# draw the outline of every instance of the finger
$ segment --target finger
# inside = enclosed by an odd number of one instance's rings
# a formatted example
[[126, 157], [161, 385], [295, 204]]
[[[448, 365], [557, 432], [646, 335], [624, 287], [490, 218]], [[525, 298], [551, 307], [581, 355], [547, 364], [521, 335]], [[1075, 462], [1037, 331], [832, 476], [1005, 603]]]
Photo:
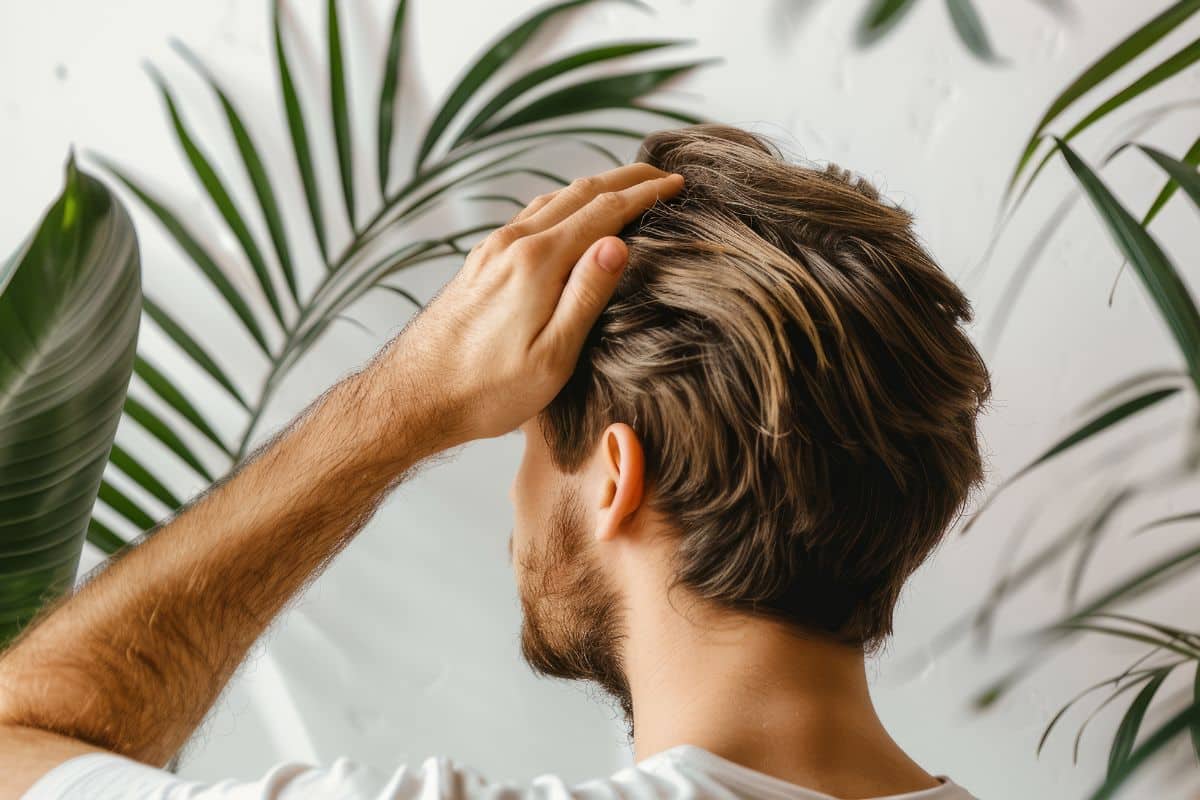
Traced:
[[541, 209], [555, 197], [561, 189], [535, 197], [525, 208], [512, 217], [509, 224], [521, 222], [529, 217]]
[[614, 292], [628, 259], [628, 249], [624, 242], [616, 236], [605, 236], [591, 245], [573, 266], [559, 303], [539, 336], [547, 346], [563, 349], [559, 354], [572, 360], [577, 358], [588, 333]]
[[578, 178], [567, 186], [545, 197], [546, 201], [526, 215], [523, 211], [522, 221], [530, 234], [546, 230], [582, 208], [600, 194], [619, 191], [648, 180], [666, 177], [669, 173], [645, 163], [638, 162], [615, 168], [599, 174]]
[[658, 201], [672, 197], [682, 189], [684, 180], [680, 174], [670, 174], [665, 177], [644, 181], [619, 191], [599, 194], [583, 207], [544, 232], [529, 237], [529, 243], [545, 253], [543, 263], [564, 271], [568, 270], [590, 245], [601, 237], [618, 233], [624, 226], [638, 217]]

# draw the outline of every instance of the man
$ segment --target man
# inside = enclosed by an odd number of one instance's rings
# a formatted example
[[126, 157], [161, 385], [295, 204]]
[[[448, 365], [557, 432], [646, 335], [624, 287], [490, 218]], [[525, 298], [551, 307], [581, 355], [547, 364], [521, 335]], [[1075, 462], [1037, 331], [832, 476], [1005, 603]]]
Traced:
[[[438, 297], [367, 365], [330, 390], [228, 479], [39, 619], [0, 660], [0, 794], [5, 798], [409, 798], [878, 798], [967, 800], [964, 789], [917, 766], [889, 737], [871, 707], [863, 659], [887, 637], [900, 587], [953, 523], [982, 472], [974, 421], [990, 390], [986, 368], [960, 326], [972, 316], [968, 302], [916, 242], [908, 215], [838, 169], [815, 170], [786, 163], [766, 141], [737, 129], [706, 124], [649, 136], [636, 162], [538, 198], [476, 247]], [[439, 756], [385, 775], [343, 757], [328, 769], [280, 763], [254, 783], [201, 786], [158, 770], [182, 747], [265, 626], [355, 534], [389, 490], [435, 453], [518, 428], [525, 434], [524, 456], [512, 488], [516, 516], [510, 547], [524, 611], [521, 652], [542, 674], [594, 681], [618, 699], [629, 721], [637, 765], [570, 787], [549, 772], [522, 786], [490, 784], [470, 768]]]

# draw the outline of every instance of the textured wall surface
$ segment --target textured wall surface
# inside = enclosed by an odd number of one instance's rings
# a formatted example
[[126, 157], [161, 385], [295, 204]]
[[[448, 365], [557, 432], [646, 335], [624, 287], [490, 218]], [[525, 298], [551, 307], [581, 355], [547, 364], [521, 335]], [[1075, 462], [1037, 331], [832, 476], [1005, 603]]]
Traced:
[[[829, 0], [651, 0], [654, 15], [615, 2], [588, 8], [539, 36], [542, 58], [602, 40], [667, 36], [695, 39], [692, 52], [723, 60], [673, 88], [665, 102], [778, 136], [796, 155], [837, 162], [867, 176], [914, 213], [930, 249], [973, 298], [997, 393], [983, 430], [994, 486], [1060, 435], [1081, 402], [1125, 375], [1181, 363], [1132, 272], [1121, 278], [1111, 308], [1105, 301], [1120, 260], [1088, 204], [1079, 202], [1053, 230], [1001, 338], [993, 333], [1009, 278], [1071, 185], [1056, 163], [1009, 228], [986, 271], [972, 271], [986, 249], [1003, 187], [1024, 139], [1057, 91], [1110, 44], [1167, 3], [1088, 0], [1072, 13], [1054, 12], [1055, 2], [979, 2], [1004, 65], [988, 67], [971, 58], [954, 36], [942, 3], [922, 2], [893, 37], [865, 53], [852, 48], [852, 31], [861, 3]], [[363, 533], [267, 635], [190, 748], [181, 772], [197, 778], [254, 777], [282, 758], [326, 762], [345, 754], [386, 768], [401, 760], [448, 753], [497, 778], [523, 779], [551, 770], [577, 780], [612, 770], [631, 759], [614, 712], [583, 689], [535, 679], [518, 659], [519, 612], [504, 544], [512, 521], [506, 493], [519, 459], [518, 437], [475, 443], [401, 488]], [[895, 643], [871, 665], [880, 710], [896, 737], [929, 770], [950, 775], [982, 797], [1062, 798], [1080, 796], [1103, 770], [1113, 709], [1096, 719], [1073, 768], [1070, 743], [1075, 715], [1036, 761], [1033, 752], [1048, 717], [1076, 691], [1119, 670], [1141, 651], [1109, 641], [1090, 641], [1054, 656], [987, 715], [970, 712], [969, 698], [1021, 656], [1010, 636], [1063, 611], [1067, 567], [1055, 568], [1031, 584], [997, 619], [990, 649], [938, 646], [934, 636], [979, 602], [1006, 563], [1018, 563], [1081, 509], [1129, 476], [1152, 476], [1173, 446], [1127, 452], [1123, 446], [1180, 428], [1192, 409], [1177, 400], [1119, 435], [1019, 484], [967, 536], [951, 538], [915, 579], [903, 600]], [[236, 245], [204, 202], [170, 135], [162, 107], [140, 63], [148, 58], [173, 80], [192, 126], [204, 133], [239, 196], [249, 196], [213, 100], [166, 43], [178, 36], [208, 60], [244, 109], [286, 191], [286, 214], [306, 220], [288, 150], [269, 51], [267, 2], [127, 0], [100, 3], [3, 0], [0, 11], [0, 148], [5, 190], [0, 198], [0, 243], [11, 250], [57, 188], [68, 146], [112, 156], [161, 193], [234, 265]], [[412, 0], [398, 164], [407, 164], [414, 136], [473, 52], [534, 4], [525, 0]], [[141, 208], [137, 210], [147, 289], [199, 329], [245, 387], [261, 380], [262, 363], [245, 351], [224, 309]], [[354, 313], [370, 329], [338, 328], [286, 381], [261, 430], [265, 437], [398, 329], [410, 310], [383, 296], [367, 299]], [[1119, 512], [1091, 563], [1081, 593], [1095, 593], [1126, 569], [1182, 541], [1171, 529], [1131, 541], [1127, 534], [1150, 514], [1185, 509], [1185, 487], [1162, 486]], [[390, 10], [385, 2], [344, 2], [357, 147], [373, 154], [372, 112]], [[319, 3], [292, 3], [295, 65], [313, 111], [325, 102]], [[1145, 161], [1126, 154], [1104, 173], [1139, 214], [1162, 180]], [[1194, 105], [1158, 122], [1139, 136], [1181, 154], [1197, 130]], [[1195, 225], [1193, 209], [1177, 199], [1154, 228], [1177, 256]], [[1155, 104], [1196, 96], [1197, 72], [1186, 72], [1151, 103], [1133, 104], [1115, 118], [1146, 121]], [[1186, 623], [1194, 582], [1140, 602], [1166, 619]], [[231, 437], [243, 423], [199, 380], [187, 388]], [[546, 163], [573, 174], [603, 167], [583, 150], [559, 147], [544, 154]], [[1110, 124], [1080, 139], [1080, 149], [1094, 164], [1127, 129]], [[405, 285], [427, 299], [455, 267], [444, 263], [410, 274]], [[144, 330], [148, 347], [169, 367], [179, 362], [154, 330]], [[313, 135], [323, 165], [335, 164], [327, 126]], [[322, 169], [327, 204], [338, 203], [334, 169]], [[180, 494], [204, 488], [186, 474], [171, 475]], [[545, 186], [525, 181], [505, 188], [527, 199]], [[370, 185], [372, 156], [358, 159], [363, 185]], [[467, 224], [482, 212], [466, 205], [456, 211]], [[1018, 548], [1013, 535], [1037, 522]], [[1195, 286], [1195, 262], [1180, 259]], [[320, 267], [304, 263], [306, 286]]]

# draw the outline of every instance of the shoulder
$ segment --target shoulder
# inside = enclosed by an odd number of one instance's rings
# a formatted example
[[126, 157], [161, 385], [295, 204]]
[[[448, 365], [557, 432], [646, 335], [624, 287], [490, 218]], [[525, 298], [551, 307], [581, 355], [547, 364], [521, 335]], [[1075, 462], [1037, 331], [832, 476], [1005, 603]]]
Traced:
[[388, 772], [344, 756], [323, 767], [297, 762], [281, 762], [269, 768], [261, 777], [251, 781], [224, 780], [209, 783], [183, 779], [173, 774], [113, 753], [91, 753], [70, 759], [47, 773], [23, 796], [23, 800], [128, 800], [153, 797], [157, 800], [328, 800], [545, 800], [603, 800], [633, 796], [653, 800], [700, 796], [680, 785], [678, 778], [631, 765], [605, 777], [572, 783], [549, 771], [524, 782], [490, 780], [477, 769], [446, 756], [431, 756], [420, 761], [400, 765]]

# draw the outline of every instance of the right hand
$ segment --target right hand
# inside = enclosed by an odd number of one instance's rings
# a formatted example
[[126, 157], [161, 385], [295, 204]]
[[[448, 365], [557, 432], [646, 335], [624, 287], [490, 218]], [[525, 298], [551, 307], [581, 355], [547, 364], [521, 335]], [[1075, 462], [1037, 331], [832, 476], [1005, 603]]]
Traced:
[[640, 162], [575, 181], [563, 189], [536, 198], [506, 225], [494, 231], [473, 248], [460, 270], [394, 340], [384, 360], [384, 369], [407, 388], [409, 397], [427, 405], [440, 439], [432, 445], [440, 450], [475, 439], [505, 434], [546, 407], [565, 384], [573, 370], [587, 334], [612, 295], [628, 257], [626, 245], [615, 234], [659, 200], [673, 197], [683, 187], [683, 177]]

